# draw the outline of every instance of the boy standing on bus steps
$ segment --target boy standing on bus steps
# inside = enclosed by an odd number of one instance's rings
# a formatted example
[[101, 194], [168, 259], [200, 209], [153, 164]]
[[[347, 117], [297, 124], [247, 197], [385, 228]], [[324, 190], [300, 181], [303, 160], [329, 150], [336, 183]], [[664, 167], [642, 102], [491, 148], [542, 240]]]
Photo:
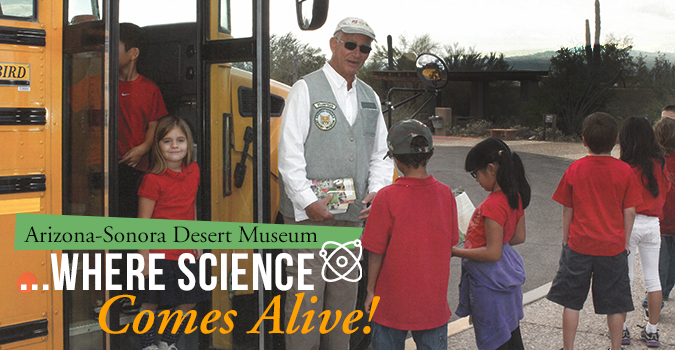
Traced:
[[118, 168], [119, 200], [119, 217], [137, 217], [138, 211], [138, 199], [137, 192], [140, 181], [148, 167], [148, 163], [146, 155], [152, 147], [154, 133], [158, 119], [168, 114], [160, 90], [153, 82], [139, 74], [136, 67], [143, 38], [141, 28], [131, 23], [120, 23], [119, 64], [119, 83], [118, 148], [119, 164]]
[[606, 314], [611, 343], [611, 350], [621, 350], [623, 313], [634, 310], [631, 295], [627, 258], [629, 242], [635, 216], [635, 206], [642, 202], [641, 190], [629, 165], [611, 156], [611, 152], [617, 140], [618, 128], [616, 120], [607, 113], [594, 113], [585, 119], [582, 126], [583, 145], [588, 148], [589, 155], [576, 161], [567, 169], [552, 199], [563, 205], [563, 247], [559, 269], [548, 294], [548, 299], [563, 306], [563, 350], [572, 350], [579, 318], [579, 311], [583, 307], [592, 279], [594, 308], [597, 314]]
[[370, 313], [374, 296], [381, 297], [372, 319], [372, 342], [374, 349], [402, 349], [409, 329], [419, 349], [447, 349], [447, 323], [451, 315], [447, 300], [447, 294], [451, 249], [459, 240], [456, 201], [451, 189], [426, 173], [426, 164], [433, 154], [433, 143], [431, 133], [425, 125], [417, 120], [407, 119], [392, 126], [387, 137], [388, 155], [394, 158], [396, 166], [403, 175], [395, 183], [380, 190], [374, 201], [361, 239], [363, 247], [369, 251], [369, 263], [367, 293], [364, 310]]

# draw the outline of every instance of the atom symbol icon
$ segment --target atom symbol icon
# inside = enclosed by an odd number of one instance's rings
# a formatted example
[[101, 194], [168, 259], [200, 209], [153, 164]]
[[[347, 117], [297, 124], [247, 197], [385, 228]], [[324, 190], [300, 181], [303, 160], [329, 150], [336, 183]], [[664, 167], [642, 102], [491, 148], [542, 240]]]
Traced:
[[[327, 282], [335, 282], [343, 279], [349, 282], [358, 282], [362, 277], [362, 269], [359, 263], [362, 255], [362, 250], [361, 241], [359, 239], [342, 244], [332, 241], [326, 241], [323, 245], [319, 253], [319, 255], [325, 260], [322, 270], [322, 277]], [[347, 271], [342, 274], [337, 271], [330, 261], [338, 251], [343, 250], [351, 256], [353, 260], [353, 264]], [[343, 269], [348, 265], [349, 261], [348, 256], [339, 256], [335, 262], [339, 268]], [[358, 268], [358, 276], [354, 279], [347, 277], [355, 268]], [[326, 273], [328, 269], [338, 276], [334, 278], [327, 278]], [[352, 244], [354, 248], [358, 248], [358, 256], [346, 247]], [[327, 246], [335, 246], [334, 250], [329, 255], [326, 249]]]

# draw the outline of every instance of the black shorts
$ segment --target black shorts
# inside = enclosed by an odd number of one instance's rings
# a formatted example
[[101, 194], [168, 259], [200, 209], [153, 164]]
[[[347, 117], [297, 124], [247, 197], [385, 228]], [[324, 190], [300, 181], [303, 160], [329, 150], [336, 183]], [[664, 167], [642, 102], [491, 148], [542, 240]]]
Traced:
[[546, 298], [571, 310], [581, 310], [587, 297], [592, 279], [592, 286], [593, 302], [596, 314], [605, 314], [609, 315], [627, 312], [634, 310], [631, 293], [628, 273], [627, 252], [625, 251], [615, 256], [596, 256], [581, 254], [573, 251], [565, 244], [562, 251], [558, 271]]
[[183, 304], [193, 304], [210, 299], [210, 292], [203, 290], [199, 283], [198, 263], [191, 264], [186, 261], [185, 265], [191, 272], [195, 280], [195, 284], [193, 289], [187, 291], [180, 288], [177, 280], [182, 279], [187, 283], [188, 279], [186, 275], [180, 269], [177, 261], [164, 259], [156, 260], [156, 268], [162, 270], [162, 273], [156, 276], [154, 283], [164, 285], [164, 290], [148, 290], [148, 277], [145, 281], [145, 290], [139, 292], [138, 300], [142, 303], [158, 304], [165, 307], [182, 305]]

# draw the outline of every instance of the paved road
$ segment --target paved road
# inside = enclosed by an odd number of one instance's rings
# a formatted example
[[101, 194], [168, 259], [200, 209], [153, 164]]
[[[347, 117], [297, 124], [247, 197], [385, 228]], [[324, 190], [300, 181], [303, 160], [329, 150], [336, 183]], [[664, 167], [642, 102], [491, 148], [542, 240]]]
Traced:
[[[583, 147], [575, 146], [573, 150], [561, 155], [568, 158], [524, 152], [527, 151], [550, 154], [555, 151], [560, 151], [565, 145], [559, 146], [555, 144], [521, 143], [512, 145], [523, 161], [528, 179], [532, 188], [532, 197], [530, 205], [526, 210], [526, 221], [527, 237], [526, 242], [515, 248], [524, 259], [528, 279], [522, 288], [524, 293], [550, 282], [553, 278], [557, 269], [561, 246], [561, 206], [550, 199], [564, 172], [580, 152], [583, 156]], [[454, 189], [461, 185], [466, 191], [474, 205], [479, 205], [488, 195], [471, 176], [464, 171], [464, 159], [473, 141], [466, 141], [456, 145], [444, 146], [442, 142], [436, 142], [436, 151], [429, 164], [428, 169], [437, 179]], [[457, 305], [458, 288], [460, 271], [459, 259], [452, 258], [450, 284], [448, 296], [452, 312]], [[457, 318], [453, 315], [452, 322]]]

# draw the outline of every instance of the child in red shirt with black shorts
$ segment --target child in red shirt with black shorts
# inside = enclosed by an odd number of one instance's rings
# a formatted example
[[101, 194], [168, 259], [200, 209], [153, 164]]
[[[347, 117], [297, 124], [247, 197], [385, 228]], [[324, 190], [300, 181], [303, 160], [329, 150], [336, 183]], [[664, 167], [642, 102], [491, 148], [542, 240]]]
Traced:
[[[195, 201], [200, 179], [199, 167], [193, 160], [195, 152], [192, 135], [189, 127], [185, 121], [177, 117], [169, 115], [160, 119], [156, 128], [152, 150], [151, 165], [149, 172], [145, 175], [138, 191], [139, 201], [138, 218], [183, 220], [196, 220]], [[189, 279], [180, 267], [178, 262], [183, 255], [189, 259], [185, 263], [185, 267], [190, 270], [193, 276], [199, 276], [198, 260], [202, 253], [201, 249], [153, 249], [139, 251], [145, 261], [143, 275], [148, 276], [149, 253], [164, 253], [164, 259], [157, 260], [157, 268], [163, 271], [156, 281], [164, 286], [164, 290], [145, 290], [138, 298], [142, 304], [142, 309], [154, 312], [160, 305], [175, 306], [184, 313], [190, 312], [198, 302], [210, 299], [210, 294], [197, 283], [191, 290], [183, 290], [178, 281]], [[143, 350], [177, 350], [176, 343], [187, 325], [187, 320], [182, 320], [177, 333], [171, 333], [177, 318], [172, 316], [158, 344], [154, 345], [157, 322], [154, 322], [148, 331], [141, 334], [141, 345]], [[139, 329], [145, 329], [150, 317], [148, 311], [141, 311], [142, 316], [139, 322]]]
[[408, 331], [412, 331], [413, 338], [420, 349], [447, 349], [447, 323], [451, 315], [447, 299], [451, 249], [459, 240], [456, 201], [451, 189], [426, 173], [426, 165], [433, 152], [433, 143], [431, 133], [425, 125], [417, 120], [407, 119], [392, 126], [387, 137], [389, 156], [393, 156], [396, 166], [404, 176], [398, 178], [395, 183], [380, 190], [375, 198], [361, 239], [363, 247], [369, 251], [367, 297], [365, 304], [365, 311], [370, 313], [373, 297], [379, 296], [380, 300], [372, 319], [372, 344], [375, 350], [403, 349]]
[[642, 203], [641, 189], [629, 165], [611, 156], [611, 152], [617, 140], [618, 124], [611, 115], [604, 113], [594, 113], [584, 120], [582, 128], [583, 143], [588, 149], [588, 156], [575, 161], [566, 171], [552, 199], [563, 205], [563, 248], [559, 269], [548, 294], [548, 299], [565, 307], [563, 314], [563, 349], [572, 350], [580, 312], [586, 299], [592, 280], [594, 309], [597, 314], [606, 314], [611, 343], [611, 350], [621, 350], [623, 313], [634, 310], [631, 294], [627, 258], [629, 241], [635, 215], [635, 206]]

